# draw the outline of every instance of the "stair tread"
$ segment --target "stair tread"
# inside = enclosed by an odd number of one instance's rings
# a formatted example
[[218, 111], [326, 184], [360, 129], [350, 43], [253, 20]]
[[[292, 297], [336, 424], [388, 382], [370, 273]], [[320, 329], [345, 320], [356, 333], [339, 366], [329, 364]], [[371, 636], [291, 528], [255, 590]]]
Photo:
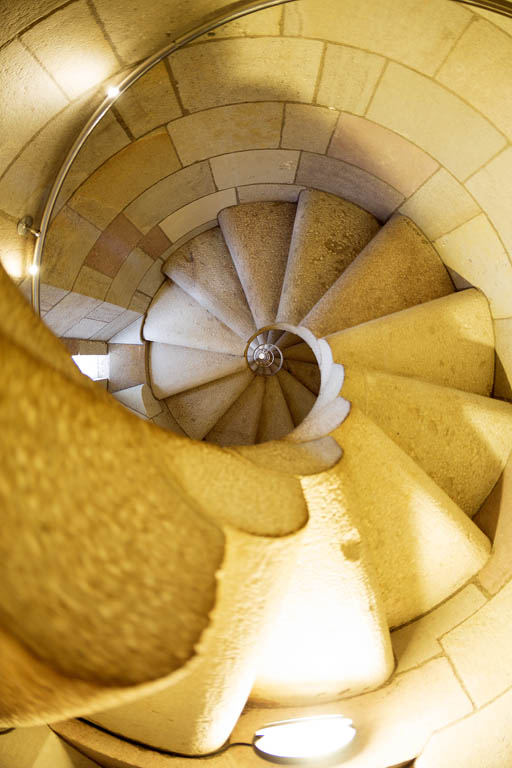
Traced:
[[[336, 362], [348, 365], [352, 363], [387, 372], [417, 378], [441, 385], [485, 395], [490, 395], [494, 376], [494, 330], [487, 300], [483, 294], [474, 289], [468, 289], [338, 332], [327, 337]], [[288, 355], [308, 355], [307, 351], [297, 348], [287, 350]]]
[[166, 399], [167, 406], [179, 425], [189, 437], [200, 441], [209, 432], [249, 385], [255, 375], [249, 369], [216, 380], [203, 385], [177, 394]]
[[297, 443], [281, 441], [271, 441], [251, 446], [237, 446], [232, 450], [263, 468], [294, 475], [301, 475], [316, 474], [332, 467], [338, 462], [342, 455], [341, 449], [333, 438], [325, 437], [319, 440]]
[[397, 214], [387, 223], [304, 318], [302, 324], [309, 328], [319, 337], [372, 320], [431, 300], [454, 292], [454, 287], [446, 269], [434, 248], [412, 221], [405, 217]]
[[162, 412], [162, 405], [154, 397], [149, 386], [145, 383], [117, 391], [112, 395], [120, 403], [150, 418], [151, 418]]
[[298, 324], [338, 278], [381, 227], [374, 216], [358, 206], [331, 194], [317, 190], [304, 190], [299, 197], [290, 248], [277, 317], [279, 321]]
[[342, 462], [330, 471], [300, 479], [310, 515], [288, 584], [283, 586], [282, 600], [273, 627], [273, 634], [263, 651], [260, 670], [250, 699], [287, 705], [307, 704], [313, 696], [316, 702], [331, 700], [341, 696], [352, 696], [382, 685], [392, 672], [394, 663], [384, 605], [379, 594], [379, 587], [369, 551], [363, 541], [357, 503]]
[[367, 415], [396, 443], [469, 515], [474, 515], [491, 491], [505, 467], [512, 448], [512, 404], [418, 380], [352, 366], [346, 366], [342, 394]]
[[245, 358], [175, 345], [152, 342], [149, 346], [149, 376], [152, 389], [157, 399], [164, 399], [185, 390], [191, 389], [247, 368]]
[[211, 430], [207, 433], [205, 441], [222, 445], [250, 445], [256, 442], [261, 409], [265, 388], [264, 378], [256, 375], [253, 380]]
[[405, 452], [357, 408], [353, 406], [350, 416], [333, 434], [344, 451], [343, 462], [358, 496], [364, 535], [372, 554], [390, 626], [398, 626], [429, 610], [453, 593], [475, 574], [486, 562], [490, 548], [489, 541], [467, 516]]
[[278, 440], [293, 430], [294, 426], [291, 414], [276, 375], [264, 378], [265, 384], [265, 391], [262, 403], [257, 442], [261, 443], [274, 440]]
[[158, 291], [149, 307], [143, 329], [143, 335], [146, 340], [189, 347], [227, 354], [244, 355], [245, 341], [190, 296], [177, 285], [167, 281]]
[[321, 377], [320, 370], [317, 364], [292, 360], [285, 360], [283, 367], [293, 376], [312, 392], [314, 395], [318, 395], [321, 383]]
[[220, 228], [216, 227], [197, 236], [174, 252], [168, 259], [163, 268], [163, 272], [200, 304], [245, 340], [257, 330], [241, 284]]
[[285, 202], [258, 202], [243, 204], [225, 209], [220, 212], [218, 219], [256, 324], [258, 328], [274, 323], [276, 318], [292, 232], [296, 209], [296, 204]]
[[295, 426], [299, 425], [311, 410], [316, 400], [316, 396], [300, 382], [289, 373], [282, 369], [276, 374]]

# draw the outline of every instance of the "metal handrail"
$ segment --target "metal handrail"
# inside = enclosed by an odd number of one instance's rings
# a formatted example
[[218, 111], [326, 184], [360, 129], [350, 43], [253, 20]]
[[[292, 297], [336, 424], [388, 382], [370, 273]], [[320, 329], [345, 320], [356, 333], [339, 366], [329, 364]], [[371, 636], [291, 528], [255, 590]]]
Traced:
[[122, 94], [141, 77], [162, 60], [201, 36], [227, 23], [267, 8], [284, 4], [295, 0], [252, 0], [237, 9], [221, 15], [203, 24], [184, 34], [139, 64], [116, 85], [117, 90], [115, 95], [106, 97], [84, 126], [69, 151], [51, 187], [42, 215], [39, 232], [29, 229], [36, 237], [32, 265], [32, 305], [36, 313], [40, 315], [40, 270], [43, 251], [52, 214], [60, 191], [73, 162], [87, 139], [100, 121], [108, 112]]

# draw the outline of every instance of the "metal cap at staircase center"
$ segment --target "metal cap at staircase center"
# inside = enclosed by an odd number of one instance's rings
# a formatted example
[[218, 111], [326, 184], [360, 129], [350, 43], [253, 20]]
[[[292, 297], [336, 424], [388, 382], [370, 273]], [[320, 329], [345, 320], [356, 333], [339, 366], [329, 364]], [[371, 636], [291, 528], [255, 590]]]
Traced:
[[262, 341], [261, 334], [252, 340], [247, 349], [246, 354], [248, 364], [252, 371], [257, 374], [267, 376], [274, 375], [281, 369], [283, 362], [283, 355], [280, 349], [274, 344], [270, 343], [266, 340]]

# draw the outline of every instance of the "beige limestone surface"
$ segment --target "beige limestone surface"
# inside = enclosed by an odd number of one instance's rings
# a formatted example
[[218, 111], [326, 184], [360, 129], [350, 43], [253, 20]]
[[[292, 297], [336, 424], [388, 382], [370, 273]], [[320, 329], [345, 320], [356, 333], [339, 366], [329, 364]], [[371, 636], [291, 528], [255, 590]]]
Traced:
[[207, 195], [181, 208], [164, 219], [161, 223], [161, 227], [168, 237], [175, 243], [202, 224], [207, 224], [209, 228], [216, 226], [216, 220], [219, 213], [225, 208], [236, 204], [236, 193], [234, 189], [228, 189]]
[[258, 429], [257, 442], [261, 443], [274, 440], [278, 440], [293, 430], [294, 426], [293, 420], [280, 385], [276, 376], [264, 377], [265, 383], [265, 392], [263, 398]]
[[[331, 335], [328, 339], [335, 361], [348, 366], [352, 363], [398, 375], [409, 376], [438, 384], [484, 395], [490, 395], [494, 372], [494, 331], [487, 301], [483, 295], [473, 288], [398, 312]], [[292, 359], [309, 359], [308, 352], [297, 347], [298, 352], [286, 350]]]
[[254, 375], [251, 371], [247, 370], [220, 378], [197, 388], [190, 389], [166, 399], [167, 406], [173, 416], [187, 435], [193, 439], [200, 440], [209, 432], [249, 385]]
[[328, 43], [326, 49], [317, 98], [318, 103], [333, 109], [341, 110], [358, 115], [364, 115], [386, 62], [384, 58], [362, 49]]
[[303, 324], [319, 337], [421, 304], [453, 292], [452, 282], [437, 253], [421, 231], [406, 217], [395, 215], [373, 238], [312, 308], [303, 320]]
[[299, 323], [379, 230], [378, 222], [371, 214], [347, 201], [317, 190], [305, 190], [299, 197], [277, 317], [278, 322]]
[[306, 150], [321, 154], [326, 152], [340, 113], [332, 109], [301, 104], [287, 104], [285, 108], [283, 130], [282, 128], [281, 146], [284, 148]]
[[212, 158], [210, 162], [215, 182], [220, 189], [236, 186], [260, 183], [293, 183], [295, 178], [297, 166], [299, 159], [299, 152], [290, 150], [278, 149], [261, 149], [230, 153]]
[[237, 356], [188, 347], [168, 344], [159, 342], [151, 342], [149, 349], [149, 374], [150, 382], [153, 392], [158, 399], [166, 398], [170, 396], [215, 380], [224, 376], [244, 370], [246, 366], [245, 358]]
[[505, 247], [510, 254], [512, 247], [512, 223], [508, 214], [507, 201], [511, 195], [512, 183], [510, 174], [512, 167], [512, 147], [507, 147], [467, 180], [468, 188], [494, 225]]
[[512, 576], [512, 565], [510, 557], [510, 551], [512, 536], [512, 498], [511, 463], [509, 459], [506, 467], [495, 487], [484, 503], [477, 517], [479, 523], [485, 532], [490, 528], [488, 535], [493, 537], [493, 549], [489, 561], [479, 574], [478, 581], [490, 594], [494, 595], [507, 583]]
[[250, 445], [256, 443], [265, 389], [264, 377], [256, 376], [219, 420], [206, 436], [206, 441], [220, 445]]
[[69, 207], [65, 207], [54, 220], [48, 233], [41, 273], [42, 280], [54, 286], [70, 290], [90, 250], [100, 235], [99, 229]]
[[310, 411], [316, 400], [315, 395], [298, 380], [285, 370], [281, 369], [278, 373], [277, 376], [293, 420], [295, 426], [298, 426], [304, 419]]
[[291, 360], [287, 360], [284, 365], [284, 367], [290, 374], [296, 378], [314, 394], [318, 394], [320, 387], [321, 380], [320, 371], [317, 365], [313, 363], [306, 363], [299, 361]]
[[297, 185], [291, 184], [256, 184], [241, 186], [237, 188], [239, 203], [263, 201], [276, 201], [297, 202], [298, 197], [303, 188]]
[[181, 117], [182, 113], [165, 64], [161, 62], [154, 67], [128, 89], [116, 102], [116, 109], [132, 134], [136, 138], [171, 120]]

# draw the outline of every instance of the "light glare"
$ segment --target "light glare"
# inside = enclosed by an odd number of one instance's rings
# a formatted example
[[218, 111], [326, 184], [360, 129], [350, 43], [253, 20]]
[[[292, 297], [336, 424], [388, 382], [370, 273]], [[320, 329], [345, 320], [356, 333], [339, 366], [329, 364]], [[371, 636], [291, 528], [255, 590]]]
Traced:
[[277, 722], [269, 724], [256, 732], [254, 736], [253, 744], [256, 750], [262, 753], [268, 759], [276, 759], [312, 760], [327, 757], [341, 751], [353, 740], [356, 732], [351, 720], [340, 715], [328, 715]]
[[39, 267], [35, 264], [31, 264], [28, 269], [28, 273], [33, 276], [39, 273]]
[[107, 95], [109, 98], [113, 98], [117, 97], [120, 93], [119, 87], [115, 86], [110, 86], [107, 91]]

